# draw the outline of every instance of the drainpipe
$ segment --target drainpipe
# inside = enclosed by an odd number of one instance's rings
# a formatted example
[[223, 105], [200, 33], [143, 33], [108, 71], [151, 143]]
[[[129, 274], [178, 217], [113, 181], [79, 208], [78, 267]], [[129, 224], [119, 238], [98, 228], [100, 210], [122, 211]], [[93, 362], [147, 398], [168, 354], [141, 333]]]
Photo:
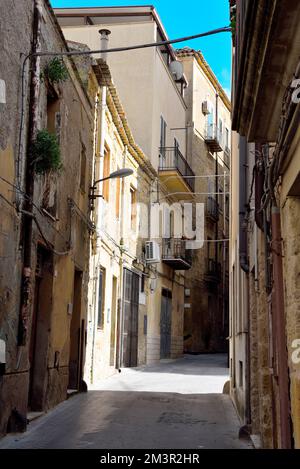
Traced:
[[288, 357], [287, 350], [284, 299], [283, 272], [282, 257], [283, 259], [282, 248], [281, 223], [280, 209], [276, 205], [276, 201], [273, 201], [271, 220], [272, 226], [272, 246], [273, 268], [273, 278], [274, 284], [272, 296], [272, 309], [275, 317], [278, 369], [278, 379], [280, 402], [279, 401], [280, 411], [281, 443], [281, 449], [291, 449], [291, 429], [290, 412], [289, 389]]
[[[28, 330], [32, 301], [32, 253], [33, 217], [29, 215], [33, 212], [34, 182], [34, 169], [31, 163], [31, 150], [36, 134], [38, 126], [39, 110], [40, 72], [40, 57], [32, 56], [31, 63], [30, 104], [28, 136], [26, 166], [25, 181], [25, 191], [27, 196], [23, 206], [23, 209], [28, 215], [23, 215], [22, 226], [23, 252], [23, 271], [21, 291], [21, 304], [18, 337], [18, 346], [25, 346], [28, 339]], [[42, 6], [40, 0], [35, 0], [34, 5], [33, 32], [33, 42], [32, 53], [38, 53], [41, 49], [41, 28]]]

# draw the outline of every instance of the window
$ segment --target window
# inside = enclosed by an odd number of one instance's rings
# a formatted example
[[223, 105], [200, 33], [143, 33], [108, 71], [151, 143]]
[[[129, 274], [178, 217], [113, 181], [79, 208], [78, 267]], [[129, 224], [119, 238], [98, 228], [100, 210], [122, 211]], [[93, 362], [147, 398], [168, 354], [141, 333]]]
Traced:
[[[103, 171], [103, 178], [107, 178], [111, 174], [110, 167], [110, 152], [106, 147], [105, 150], [104, 154]], [[103, 197], [106, 202], [109, 202], [109, 196], [110, 180], [107, 180], [103, 182]]]
[[47, 99], [47, 130], [51, 133], [56, 135], [59, 143], [60, 140], [61, 120], [60, 105], [60, 101], [57, 97], [49, 96], [48, 94]]
[[98, 324], [97, 322], [98, 329], [103, 329], [104, 325], [104, 314], [105, 294], [105, 269], [101, 268], [100, 271], [99, 275], [98, 294]]
[[242, 388], [243, 388], [243, 362], [241, 361], [239, 361], [239, 387]]
[[86, 148], [84, 144], [81, 144], [81, 164], [80, 183], [80, 189], [84, 192], [85, 192], [86, 186]]
[[130, 215], [131, 225], [131, 229], [134, 230], [136, 229], [136, 191], [132, 186], [130, 189]]

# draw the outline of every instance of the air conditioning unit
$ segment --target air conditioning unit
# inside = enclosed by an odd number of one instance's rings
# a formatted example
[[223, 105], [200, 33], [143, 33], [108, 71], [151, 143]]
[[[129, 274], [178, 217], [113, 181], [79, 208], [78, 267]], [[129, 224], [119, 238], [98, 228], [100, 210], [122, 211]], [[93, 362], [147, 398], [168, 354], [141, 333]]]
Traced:
[[158, 243], [153, 241], [149, 241], [145, 243], [145, 255], [146, 263], [151, 264], [160, 263], [161, 259], [160, 252], [160, 247]]
[[208, 103], [209, 102], [206, 101], [202, 102], [202, 112], [205, 116], [206, 115], [210, 114], [209, 105], [208, 107]]

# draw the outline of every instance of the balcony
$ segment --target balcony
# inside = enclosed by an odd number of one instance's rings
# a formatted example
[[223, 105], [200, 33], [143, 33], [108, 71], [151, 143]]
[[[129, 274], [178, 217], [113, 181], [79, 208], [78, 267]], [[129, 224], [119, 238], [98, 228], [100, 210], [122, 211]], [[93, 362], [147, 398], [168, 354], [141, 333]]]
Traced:
[[214, 223], [216, 223], [219, 219], [219, 205], [214, 197], [210, 196], [207, 198], [206, 211], [206, 215], [207, 219]]
[[159, 176], [160, 180], [164, 185], [170, 194], [177, 194], [177, 199], [183, 199], [190, 198], [191, 194], [195, 191], [195, 175], [180, 151], [178, 147], [164, 147], [160, 148], [159, 159]]
[[211, 153], [215, 153], [222, 152], [224, 149], [223, 139], [223, 135], [215, 124], [207, 124], [205, 130], [205, 142], [207, 145]]
[[192, 258], [191, 251], [186, 249], [186, 241], [181, 239], [162, 239], [162, 261], [169, 266], [175, 270], [189, 270], [192, 266]]
[[206, 271], [204, 277], [206, 282], [209, 283], [216, 284], [220, 283], [221, 279], [221, 264], [216, 262], [214, 259], [207, 259]]

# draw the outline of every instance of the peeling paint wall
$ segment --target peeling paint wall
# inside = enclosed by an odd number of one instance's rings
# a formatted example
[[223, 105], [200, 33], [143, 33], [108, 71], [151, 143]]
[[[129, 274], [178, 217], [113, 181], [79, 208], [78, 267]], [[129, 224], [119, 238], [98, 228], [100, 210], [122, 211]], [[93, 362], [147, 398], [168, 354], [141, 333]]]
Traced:
[[[53, 254], [53, 262], [47, 266], [49, 279], [47, 310], [49, 322], [44, 324], [38, 319], [38, 332], [44, 335], [47, 346], [40, 348], [37, 338], [33, 348], [36, 361], [32, 358], [30, 350], [34, 328], [33, 314], [35, 300], [38, 296], [38, 275], [33, 280], [32, 304], [29, 325], [29, 336], [25, 346], [17, 347], [19, 317], [22, 259], [22, 247], [19, 243], [21, 216], [8, 204], [15, 202], [20, 194], [10, 185], [0, 181], [0, 194], [8, 200], [0, 199], [1, 210], [0, 233], [0, 338], [6, 343], [6, 367], [4, 376], [0, 376], [0, 433], [6, 433], [9, 418], [13, 408], [26, 417], [28, 406], [28, 395], [33, 392], [29, 390], [30, 366], [34, 377], [34, 387], [39, 390], [39, 398], [35, 400], [35, 406], [45, 411], [66, 398], [69, 378], [70, 329], [71, 317], [70, 312], [74, 297], [74, 277], [75, 269], [82, 271], [82, 302], [80, 314], [84, 335], [86, 327], [86, 305], [89, 253], [89, 234], [86, 220], [89, 210], [88, 192], [92, 175], [94, 96], [89, 96], [79, 79], [73, 63], [65, 61], [70, 76], [67, 81], [57, 86], [59, 109], [59, 126], [56, 130], [59, 139], [63, 168], [59, 174], [50, 176], [36, 176], [34, 202], [36, 206], [35, 212], [40, 228], [34, 223], [32, 248], [33, 252], [32, 272], [37, 272], [37, 250], [40, 245], [49, 253], [53, 249], [66, 255]], [[17, 160], [18, 137], [21, 108], [20, 83], [21, 77], [20, 53], [28, 54], [31, 46], [33, 1], [5, 1], [0, 5], [1, 35], [0, 79], [6, 82], [6, 103], [0, 103], [0, 176], [19, 187], [22, 183], [26, 157], [25, 148], [29, 108], [27, 88], [28, 78], [25, 87], [24, 131], [20, 165]], [[64, 50], [65, 45], [52, 13], [45, 1], [42, 14], [42, 49], [50, 51]], [[39, 98], [39, 129], [47, 128], [47, 86], [43, 81]], [[80, 191], [80, 181], [82, 144], [86, 149], [85, 187]], [[45, 213], [44, 207], [45, 192], [50, 189], [51, 194], [49, 206], [54, 209]], [[46, 306], [36, 303], [39, 318]], [[43, 69], [50, 60], [44, 57], [40, 62]], [[16, 172], [19, 167], [20, 179]], [[81, 359], [85, 360], [83, 350]], [[43, 369], [39, 374], [36, 369]], [[71, 208], [70, 199], [74, 202]]]

